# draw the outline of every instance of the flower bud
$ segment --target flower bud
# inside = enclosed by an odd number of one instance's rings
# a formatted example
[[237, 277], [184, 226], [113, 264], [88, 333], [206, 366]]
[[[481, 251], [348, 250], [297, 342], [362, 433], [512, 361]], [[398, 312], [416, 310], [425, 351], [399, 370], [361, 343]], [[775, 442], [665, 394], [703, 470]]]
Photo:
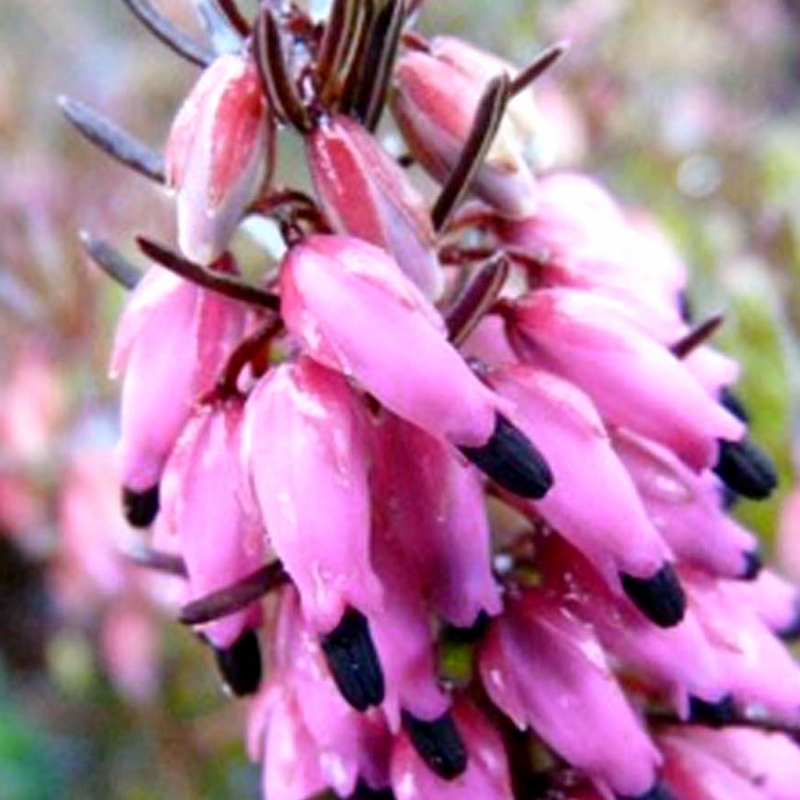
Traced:
[[216, 59], [203, 73], [176, 116], [170, 132], [165, 154], [168, 185], [176, 190], [178, 242], [181, 250], [187, 258], [203, 264], [210, 263], [223, 253], [248, 206], [255, 198], [263, 182], [270, 178], [274, 153], [274, 124], [266, 117], [266, 107], [255, 65], [239, 55], [227, 54]]

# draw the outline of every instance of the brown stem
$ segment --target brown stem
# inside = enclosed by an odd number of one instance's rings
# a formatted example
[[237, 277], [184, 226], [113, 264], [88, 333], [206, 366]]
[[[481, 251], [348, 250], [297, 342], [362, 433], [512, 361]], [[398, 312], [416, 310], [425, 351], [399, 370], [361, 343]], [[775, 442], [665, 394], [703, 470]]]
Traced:
[[244, 368], [281, 329], [283, 324], [280, 317], [274, 317], [268, 321], [240, 343], [230, 355], [215, 388], [212, 393], [214, 399], [224, 399], [236, 395], [239, 375]]
[[249, 23], [240, 12], [234, 0], [215, 0], [233, 28], [245, 38], [250, 34], [251, 28]]
[[279, 560], [275, 560], [240, 580], [226, 587], [187, 604], [180, 610], [179, 621], [187, 625], [203, 624], [228, 615], [243, 608], [268, 593], [288, 583], [290, 579]]
[[165, 268], [198, 285], [233, 299], [277, 312], [280, 305], [280, 298], [276, 295], [231, 275], [213, 271], [181, 257], [169, 250], [143, 237], [136, 237], [137, 244], [144, 254]]

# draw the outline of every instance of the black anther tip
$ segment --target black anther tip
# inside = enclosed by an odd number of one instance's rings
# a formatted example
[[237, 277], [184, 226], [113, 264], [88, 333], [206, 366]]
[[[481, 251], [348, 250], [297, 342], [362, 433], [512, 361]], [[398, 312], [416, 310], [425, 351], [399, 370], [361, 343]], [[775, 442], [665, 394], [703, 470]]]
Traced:
[[757, 500], [766, 499], [776, 488], [778, 481], [776, 469], [768, 455], [752, 441], [746, 438], [738, 442], [719, 441], [719, 456], [714, 471], [723, 481], [728, 486], [736, 492], [751, 499]]
[[376, 649], [370, 634], [367, 618], [360, 612], [351, 608], [344, 613], [341, 621], [333, 631], [322, 638], [321, 646], [333, 679], [345, 700], [358, 711], [362, 712], [371, 706], [377, 706], [383, 701], [385, 693], [384, 677]]
[[499, 485], [518, 496], [534, 499], [542, 498], [551, 487], [554, 481], [553, 475], [545, 459], [530, 440], [504, 416], [498, 413], [496, 417], [495, 429], [487, 443], [479, 447], [460, 447], [461, 452]]
[[729, 388], [724, 388], [720, 391], [719, 398], [720, 404], [735, 417], [745, 424], [749, 424], [750, 420], [748, 411], [739, 397], [732, 392]]
[[213, 648], [219, 670], [226, 685], [237, 696], [245, 696], [255, 693], [259, 687], [262, 675], [262, 663], [259, 643], [255, 632], [251, 629], [247, 629], [232, 646], [225, 648]]
[[739, 576], [739, 580], [750, 581], [755, 580], [760, 573], [763, 566], [763, 562], [760, 554], [758, 550], [751, 550], [743, 554], [743, 558], [744, 564], [743, 569]]
[[789, 623], [775, 632], [776, 636], [785, 642], [791, 644], [800, 640], [800, 597], [795, 603], [795, 616]]
[[131, 526], [139, 528], [146, 528], [153, 522], [158, 513], [160, 505], [159, 496], [159, 484], [144, 491], [138, 492], [126, 487], [122, 487], [122, 504], [124, 516]]
[[642, 794], [635, 796], [625, 796], [617, 795], [618, 800], [675, 800], [674, 796], [662, 783], [657, 782], [651, 789]]
[[449, 712], [431, 721], [420, 720], [404, 710], [402, 716], [403, 725], [408, 733], [413, 746], [422, 759], [433, 772], [445, 780], [453, 780], [466, 770], [468, 757], [465, 745], [452, 717]]
[[638, 578], [622, 573], [620, 577], [625, 593], [634, 604], [647, 618], [660, 627], [668, 628], [677, 625], [683, 618], [686, 607], [686, 596], [672, 564], [665, 563], [659, 571], [649, 578]]
[[363, 781], [359, 781], [355, 789], [352, 794], [348, 796], [347, 800], [395, 800], [395, 796], [391, 788], [373, 789], [366, 785]]
[[718, 701], [710, 702], [694, 696], [690, 697], [689, 716], [689, 722], [697, 723], [716, 728], [732, 724], [736, 717], [736, 707], [732, 695], [726, 695]]

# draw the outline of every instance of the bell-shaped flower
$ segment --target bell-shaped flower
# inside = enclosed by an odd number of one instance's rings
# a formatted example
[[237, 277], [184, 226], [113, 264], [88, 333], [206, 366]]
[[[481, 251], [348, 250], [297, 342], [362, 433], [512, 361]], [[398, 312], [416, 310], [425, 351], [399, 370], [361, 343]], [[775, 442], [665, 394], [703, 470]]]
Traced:
[[672, 556], [645, 512], [632, 481], [614, 451], [605, 428], [589, 397], [572, 384], [550, 373], [524, 365], [502, 367], [490, 374], [490, 383], [501, 396], [514, 404], [513, 420], [535, 441], [556, 475], [553, 487], [543, 499], [529, 502], [529, 507], [594, 562], [612, 586], [619, 588], [618, 572], [645, 579], [655, 575]]
[[695, 473], [664, 447], [626, 432], [619, 432], [614, 438], [615, 449], [631, 476], [650, 518], [679, 560], [724, 577], [754, 577], [751, 572], [757, 560], [758, 542], [755, 536], [726, 514], [720, 503], [718, 481], [711, 472]]
[[145, 276], [131, 296], [118, 325], [110, 368], [112, 377], [124, 376], [121, 404], [121, 436], [118, 448], [118, 469], [129, 502], [128, 519], [134, 525], [147, 526], [158, 510], [157, 489], [163, 467], [197, 400], [212, 388], [226, 359], [241, 337], [248, 316], [245, 306], [199, 287], [155, 266]]
[[246, 401], [242, 451], [254, 493], [271, 544], [300, 593], [304, 616], [319, 634], [333, 631], [350, 605], [367, 615], [381, 606], [382, 592], [370, 562], [370, 510], [367, 480], [368, 454], [365, 423], [360, 399], [340, 375], [304, 357], [296, 363], [286, 363], [269, 372], [255, 387]]
[[419, 429], [390, 414], [385, 414], [376, 436], [373, 495], [378, 514], [383, 522], [397, 532], [399, 546], [403, 548], [434, 610], [449, 623], [458, 627], [471, 627], [482, 610], [493, 615], [500, 611], [501, 605], [498, 586], [492, 574], [490, 529], [485, 505], [483, 481], [477, 470], [455, 454], [452, 449]]
[[[168, 463], [164, 486], [174, 487], [174, 491], [163, 493], [164, 508], [163, 519], [179, 540], [179, 551], [185, 563], [189, 590], [186, 600], [191, 601], [235, 583], [259, 569], [265, 561], [265, 533], [258, 520], [248, 513], [242, 502], [244, 477], [238, 458], [243, 410], [241, 401], [235, 399], [215, 408], [207, 407], [197, 412], [187, 425]], [[255, 601], [237, 611], [198, 628], [217, 650], [231, 649], [247, 630], [257, 629], [261, 622], [261, 605]]]
[[505, 615], [494, 620], [481, 649], [479, 665], [482, 681], [491, 699], [520, 729], [532, 727], [558, 755], [593, 779], [607, 783], [615, 794], [627, 797], [639, 797], [652, 789], [661, 758], [607, 664], [603, 650], [589, 626], [577, 620], [542, 591], [531, 588], [508, 600]]
[[467, 768], [462, 774], [450, 780], [446, 780], [435, 774], [421, 758], [407, 733], [403, 732], [395, 741], [392, 752], [391, 767], [391, 782], [396, 800], [427, 800], [432, 797], [441, 800], [460, 800], [464, 798], [475, 798], [481, 800], [511, 800], [514, 796], [503, 742], [494, 728], [474, 707], [462, 700], [453, 709], [454, 720], [462, 734], [467, 753]]
[[448, 343], [440, 315], [385, 251], [352, 237], [313, 235], [291, 248], [281, 266], [282, 313], [289, 330], [301, 341], [312, 358], [352, 378], [390, 410], [434, 435], [459, 446], [479, 446], [485, 444], [492, 434], [500, 401], [478, 380], [455, 348]]
[[[481, 96], [492, 75], [474, 77], [429, 53], [414, 51], [406, 53], [399, 61], [394, 72], [395, 87], [391, 100], [394, 117], [415, 159], [438, 181], [443, 182], [450, 174], [470, 133]], [[518, 138], [508, 120], [504, 119], [472, 184], [472, 190], [504, 215], [514, 217], [528, 216], [533, 212], [536, 204], [535, 179], [520, 150]]]
[[696, 800], [727, 800], [732, 797], [738, 800], [775, 800], [772, 795], [762, 790], [757, 783], [753, 783], [708, 750], [701, 744], [677, 729], [669, 729], [658, 736], [658, 744], [665, 757], [664, 772], [665, 785], [675, 797]]
[[685, 569], [681, 572], [690, 603], [710, 643], [715, 647], [720, 664], [726, 675], [735, 700], [744, 704], [753, 703], [782, 718], [796, 720], [800, 702], [800, 667], [782, 643], [767, 627], [750, 604], [743, 602], [729, 581], [713, 578], [698, 571]]
[[178, 244], [181, 250], [189, 259], [204, 264], [212, 262], [226, 250], [233, 233], [263, 184], [271, 175], [274, 153], [275, 125], [269, 117], [256, 68], [252, 60], [236, 54], [226, 54], [218, 57], [202, 74], [176, 116], [169, 135], [165, 156], [168, 185], [176, 191]]
[[618, 303], [583, 291], [567, 289], [548, 289], [530, 293], [507, 310], [509, 334], [521, 357], [529, 363], [551, 369], [588, 392], [606, 423], [628, 428], [666, 445], [691, 467], [697, 470], [713, 466], [718, 456], [718, 440], [737, 441], [744, 435], [744, 425], [715, 401], [679, 359], [621, 316]]
[[427, 207], [422, 196], [411, 183], [403, 169], [395, 162], [372, 135], [356, 122], [342, 115], [336, 115], [329, 119], [324, 119], [306, 139], [306, 152], [312, 180], [323, 209], [337, 231], [365, 240], [389, 252], [403, 271], [429, 299], [436, 300], [442, 292], [444, 277], [435, 252], [435, 236]]
[[794, 800], [797, 796], [800, 779], [800, 748], [788, 734], [740, 727], [727, 727], [721, 730], [714, 730], [701, 726], [692, 726], [681, 730], [680, 739], [701, 749], [724, 764], [745, 780], [762, 791], [769, 800]]
[[674, 707], [683, 718], [688, 714], [691, 698], [697, 698], [711, 704], [719, 703], [729, 695], [730, 688], [722, 671], [715, 651], [707, 640], [691, 608], [687, 610], [680, 624], [667, 629], [650, 624], [628, 603], [614, 596], [602, 582], [586, 560], [560, 537], [551, 535], [537, 541], [536, 568], [542, 576], [543, 586], [557, 598], [563, 608], [591, 625], [597, 637], [606, 650], [625, 667], [635, 670], [655, 688], [666, 690]]

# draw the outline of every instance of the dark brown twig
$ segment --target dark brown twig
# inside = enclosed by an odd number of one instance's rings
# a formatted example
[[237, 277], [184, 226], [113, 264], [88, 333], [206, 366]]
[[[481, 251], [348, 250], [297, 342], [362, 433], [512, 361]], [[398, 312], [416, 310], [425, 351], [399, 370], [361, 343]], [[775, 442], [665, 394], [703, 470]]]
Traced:
[[242, 36], [246, 37], [250, 34], [251, 28], [250, 24], [244, 17], [239, 10], [234, 0], [216, 0], [217, 4], [233, 28]]
[[91, 142], [120, 163], [159, 183], [165, 183], [165, 173], [164, 162], [161, 155], [106, 118], [83, 103], [62, 95], [57, 101], [65, 116], [76, 129]]
[[163, 15], [147, 0], [122, 0], [132, 13], [161, 41], [179, 55], [199, 66], [206, 66], [212, 62], [215, 57], [214, 53], [204, 47], [188, 36]]
[[514, 96], [529, 86], [542, 74], [552, 66], [564, 53], [569, 45], [565, 42], [559, 42], [546, 49], [534, 59], [531, 63], [521, 70], [511, 82], [509, 89], [510, 95]]
[[187, 625], [203, 624], [228, 615], [245, 607], [252, 602], [289, 582], [290, 578], [283, 568], [281, 562], [276, 560], [245, 577], [233, 584], [187, 604], [181, 610], [179, 617], [180, 622]]
[[697, 348], [710, 339], [720, 326], [724, 320], [724, 315], [717, 314], [712, 316], [692, 329], [682, 338], [670, 346], [671, 352], [678, 358], [684, 358]]
[[216, 292], [232, 299], [275, 311], [279, 310], [280, 300], [278, 296], [232, 275], [213, 271], [181, 257], [173, 252], [143, 237], [137, 237], [136, 241], [143, 253], [157, 263], [184, 278], [212, 291]]
[[130, 290], [134, 289], [144, 274], [131, 262], [122, 256], [119, 252], [106, 242], [95, 237], [86, 230], [80, 230], [79, 237], [82, 245], [89, 256], [102, 271], [126, 289]]
[[363, 90], [362, 83], [363, 75], [362, 68], [367, 56], [373, 24], [376, 12], [375, 5], [375, 0], [363, 0], [358, 5], [359, 16], [358, 23], [354, 30], [354, 40], [350, 50], [350, 57], [340, 77], [341, 85], [338, 100], [338, 110], [346, 114], [351, 114], [356, 100], [359, 94]]
[[265, 323], [240, 343], [229, 356], [214, 390], [213, 394], [216, 399], [223, 399], [236, 394], [239, 375], [244, 367], [253, 360], [254, 356], [281, 330], [283, 323], [281, 319], [276, 316]]
[[456, 162], [444, 183], [431, 213], [434, 229], [439, 232], [444, 228], [452, 213], [466, 194], [475, 175], [480, 167], [500, 124], [509, 96], [510, 78], [505, 74], [496, 77], [490, 81], [479, 102], [471, 130], [464, 144]]
[[450, 340], [456, 348], [463, 343], [490, 307], [495, 303], [508, 275], [509, 263], [505, 254], [500, 251], [480, 266], [461, 294], [454, 302], [445, 315], [445, 320]]

